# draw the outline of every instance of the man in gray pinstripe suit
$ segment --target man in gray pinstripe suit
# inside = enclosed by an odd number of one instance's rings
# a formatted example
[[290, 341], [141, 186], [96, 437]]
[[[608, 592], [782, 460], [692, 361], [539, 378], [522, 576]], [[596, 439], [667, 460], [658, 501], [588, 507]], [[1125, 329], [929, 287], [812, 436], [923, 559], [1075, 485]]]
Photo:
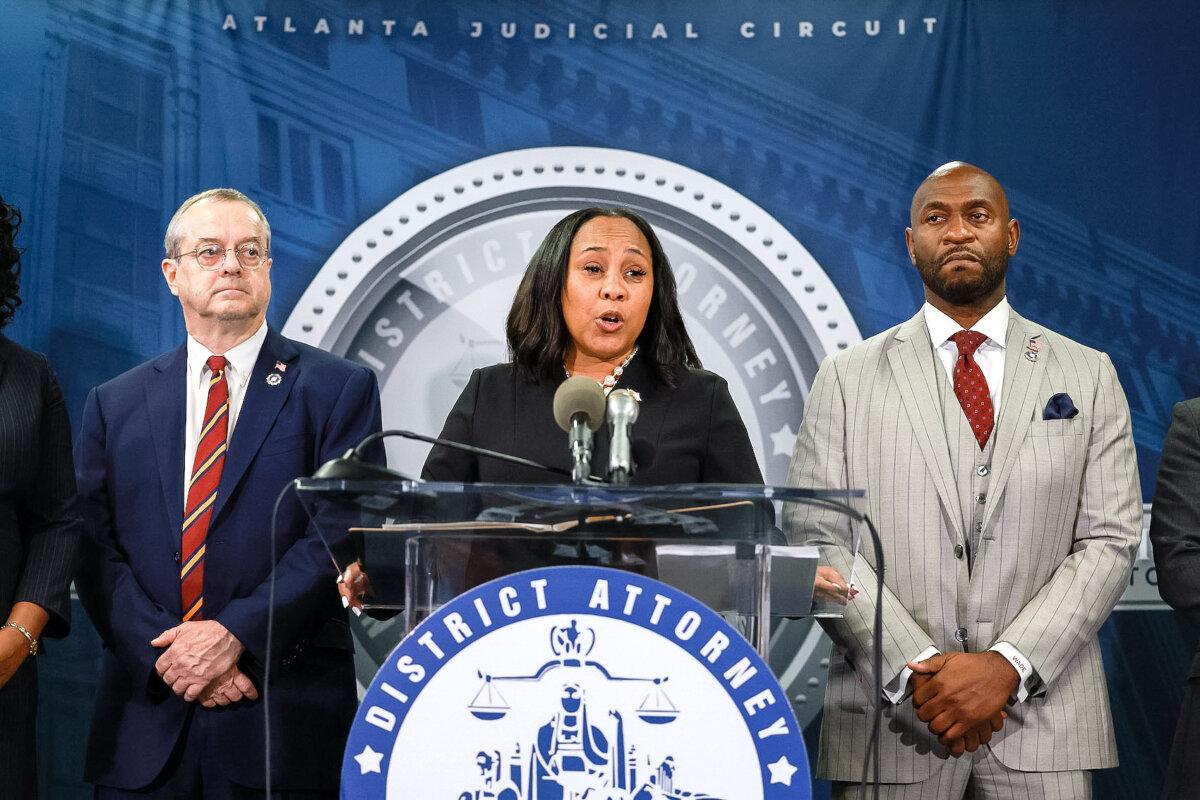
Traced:
[[[812, 386], [792, 465], [791, 483], [809, 488], [863, 488], [885, 552], [882, 664], [885, 697], [872, 697], [871, 641], [876, 585], [871, 556], [854, 570], [859, 591], [843, 618], [825, 626], [836, 645], [828, 681], [818, 774], [835, 782], [835, 797], [854, 797], [876, 702], [885, 706], [880, 776], [893, 798], [1089, 797], [1090, 770], [1117, 765], [1115, 742], [1096, 632], [1125, 588], [1140, 535], [1141, 499], [1127, 403], [1109, 358], [1017, 315], [1004, 299], [1007, 262], [1016, 252], [1021, 230], [996, 179], [976, 167], [953, 161], [930, 174], [914, 195], [906, 245], [925, 285], [926, 304], [912, 319], [825, 360]], [[788, 520], [794, 537], [823, 545], [826, 557], [845, 575], [852, 573], [844, 523], [826, 510], [800, 508]]]

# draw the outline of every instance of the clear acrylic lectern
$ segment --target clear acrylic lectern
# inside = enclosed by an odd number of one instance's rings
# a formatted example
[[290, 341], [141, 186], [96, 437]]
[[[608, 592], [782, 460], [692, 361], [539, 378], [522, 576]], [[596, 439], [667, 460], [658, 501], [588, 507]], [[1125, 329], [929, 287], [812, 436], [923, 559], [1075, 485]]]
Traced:
[[[582, 564], [639, 572], [687, 592], [722, 615], [766, 657], [769, 645], [771, 617], [841, 616], [841, 604], [814, 598], [814, 582], [825, 548], [787, 540], [782, 527], [801, 507], [816, 507], [847, 522], [831, 527], [843, 572], [858, 552], [861, 492], [825, 492], [789, 487], [705, 484], [660, 486], [460, 484], [409, 480], [371, 481], [314, 478], [296, 481], [297, 492], [327, 546], [331, 560], [331, 581], [356, 560], [370, 580], [363, 609], [380, 624], [368, 624], [366, 645], [376, 661], [425, 618], [460, 593], [498, 577], [537, 567]], [[839, 575], [853, 585], [854, 575]]]

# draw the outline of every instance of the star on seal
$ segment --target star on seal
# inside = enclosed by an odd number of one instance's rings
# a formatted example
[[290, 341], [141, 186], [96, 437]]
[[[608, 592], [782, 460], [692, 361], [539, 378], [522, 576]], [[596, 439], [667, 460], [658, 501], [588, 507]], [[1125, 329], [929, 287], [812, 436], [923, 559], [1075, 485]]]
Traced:
[[381, 773], [381, 763], [384, 753], [376, 752], [368, 744], [354, 759], [360, 766], [361, 774], [365, 775], [369, 773]]
[[790, 424], [786, 424], [776, 432], [769, 434], [773, 444], [773, 455], [792, 456], [798, 434], [792, 430]]
[[789, 786], [791, 785], [793, 775], [798, 771], [797, 767], [792, 765], [788, 760], [786, 756], [782, 756], [780, 759], [768, 765], [771, 775], [770, 784], [775, 784], [777, 783]]

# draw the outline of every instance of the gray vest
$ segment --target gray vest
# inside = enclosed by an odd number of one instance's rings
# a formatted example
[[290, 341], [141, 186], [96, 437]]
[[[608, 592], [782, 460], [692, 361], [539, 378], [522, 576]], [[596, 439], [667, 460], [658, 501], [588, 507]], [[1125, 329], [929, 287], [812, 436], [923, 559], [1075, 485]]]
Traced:
[[939, 361], [937, 368], [937, 377], [942, 399], [942, 414], [956, 490], [962, 528], [966, 533], [966, 541], [954, 543], [954, 553], [964, 568], [959, 575], [958, 611], [959, 625], [953, 635], [969, 651], [984, 649], [991, 642], [978, 640], [981, 634], [988, 639], [990, 635], [990, 626], [985, 634], [981, 630], [977, 620], [978, 610], [970, 608], [969, 598], [971, 593], [968, 587], [973, 560], [981, 545], [983, 518], [991, 482], [992, 456], [996, 430], [995, 426], [984, 448], [980, 448], [950, 381]]

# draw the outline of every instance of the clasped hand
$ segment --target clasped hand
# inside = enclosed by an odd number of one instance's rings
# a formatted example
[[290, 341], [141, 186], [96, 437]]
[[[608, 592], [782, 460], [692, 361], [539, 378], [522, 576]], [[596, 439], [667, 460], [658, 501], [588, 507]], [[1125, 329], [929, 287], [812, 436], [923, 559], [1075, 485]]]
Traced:
[[952, 653], [936, 655], [922, 662], [910, 662], [914, 689], [913, 702], [917, 709], [917, 716], [956, 757], [965, 752], [973, 752], [990, 741], [994, 733], [1001, 731], [1007, 715], [1004, 709], [1019, 680], [1017, 672], [1003, 656], [993, 651], [981, 653]]
[[184, 622], [165, 631], [149, 643], [153, 646], [166, 648], [155, 664], [155, 669], [172, 691], [188, 702], [198, 701], [205, 707], [224, 706], [243, 699], [256, 700], [259, 695], [252, 682], [237, 666], [237, 661], [244, 650], [243, 644], [220, 623], [214, 620]]

